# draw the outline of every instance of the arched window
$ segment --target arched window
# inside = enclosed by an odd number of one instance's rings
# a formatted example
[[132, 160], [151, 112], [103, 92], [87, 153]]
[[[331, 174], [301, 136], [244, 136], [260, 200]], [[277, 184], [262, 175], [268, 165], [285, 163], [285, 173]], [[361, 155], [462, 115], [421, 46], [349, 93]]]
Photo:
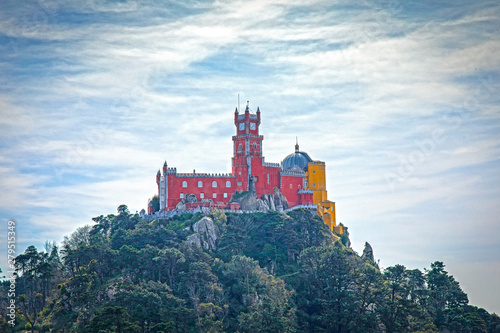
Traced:
[[182, 193], [180, 193], [180, 199], [183, 199], [184, 198], [184, 194]]
[[203, 185], [202, 181], [200, 181], [199, 180], [198, 185], [199, 188], [203, 187]]
[[187, 188], [187, 181], [183, 181], [182, 186], [183, 188]]
[[200, 198], [203, 199], [204, 199], [204, 193], [200, 193]]
[[253, 149], [256, 150], [257, 148], [257, 143], [255, 142], [253, 142]]
[[217, 198], [217, 194], [215, 193], [213, 193], [213, 199]]
[[217, 182], [215, 181], [212, 182], [212, 187], [215, 188], [217, 187]]
[[226, 182], [226, 187], [229, 188], [231, 187], [231, 182], [229, 181]]
[[238, 146], [237, 152], [241, 153], [243, 150], [241, 142]]

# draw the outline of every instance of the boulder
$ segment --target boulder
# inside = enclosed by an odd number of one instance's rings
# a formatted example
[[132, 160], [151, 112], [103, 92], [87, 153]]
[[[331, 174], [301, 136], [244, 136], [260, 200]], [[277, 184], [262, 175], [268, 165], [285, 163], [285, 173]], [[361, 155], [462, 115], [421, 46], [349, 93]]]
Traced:
[[276, 211], [280, 211], [285, 210], [289, 208], [289, 205], [286, 197], [280, 192], [278, 188], [274, 188], [274, 194], [264, 194], [261, 196], [261, 200], [268, 206], [270, 210]]
[[[280, 211], [285, 210], [289, 208], [288, 202], [286, 198], [279, 190], [280, 189], [275, 188], [273, 194], [263, 194], [260, 199], [256, 196], [256, 192], [250, 191], [242, 196], [242, 192], [239, 191], [235, 192], [231, 198], [230, 202], [236, 202], [240, 204], [240, 209], [247, 211], [255, 211], [266, 212], [270, 210], [273, 211]], [[238, 199], [233, 199], [236, 197]]]
[[191, 246], [195, 245], [206, 250], [212, 250], [216, 249], [216, 241], [219, 237], [219, 232], [213, 220], [209, 217], [203, 217], [200, 221], [196, 222], [191, 228], [194, 233], [187, 237], [187, 243]]
[[175, 209], [179, 211], [185, 211], [186, 209], [186, 201], [184, 199], [180, 199], [182, 200], [176, 205]]
[[240, 204], [240, 208], [241, 210], [252, 211], [256, 211], [257, 209], [257, 201], [258, 199], [255, 192], [250, 191], [237, 199], [233, 198], [236, 197], [242, 194], [242, 192], [240, 191], [236, 191], [231, 198], [230, 202], [236, 202]]
[[264, 212], [268, 212], [269, 210], [269, 208], [265, 201], [260, 199], [257, 199], [256, 208], [257, 211]]

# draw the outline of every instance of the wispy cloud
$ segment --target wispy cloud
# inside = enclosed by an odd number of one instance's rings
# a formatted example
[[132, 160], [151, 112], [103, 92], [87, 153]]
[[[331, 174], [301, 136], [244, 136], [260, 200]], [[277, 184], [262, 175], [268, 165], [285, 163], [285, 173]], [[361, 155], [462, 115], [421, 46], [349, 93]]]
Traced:
[[[150, 0], [26, 1], [21, 4], [11, 0], [0, 3], [0, 216], [23, 220], [23, 246], [49, 239], [59, 240], [77, 226], [89, 223], [92, 216], [112, 213], [117, 205], [127, 203], [133, 211], [142, 209], [155, 190], [154, 175], [165, 159], [182, 171], [230, 172], [232, 117], [238, 94], [254, 108], [261, 106], [265, 160], [278, 162], [292, 150], [298, 134], [301, 148], [313, 157], [327, 162], [329, 198], [337, 202], [339, 220], [350, 227], [355, 250], [361, 251], [364, 241], [370, 241], [386, 267], [397, 262], [420, 267], [435, 259], [446, 259], [463, 274], [460, 264], [473, 262], [473, 256], [500, 250], [492, 238], [500, 232], [494, 221], [499, 212], [495, 204], [500, 199], [498, 169], [500, 118], [500, 70], [499, 5], [494, 1], [450, 3], [319, 1], [194, 1], [158, 3]], [[474, 255], [453, 256], [459, 248]], [[489, 255], [491, 265], [499, 265], [500, 258]], [[488, 303], [492, 310], [500, 311], [500, 305]]]

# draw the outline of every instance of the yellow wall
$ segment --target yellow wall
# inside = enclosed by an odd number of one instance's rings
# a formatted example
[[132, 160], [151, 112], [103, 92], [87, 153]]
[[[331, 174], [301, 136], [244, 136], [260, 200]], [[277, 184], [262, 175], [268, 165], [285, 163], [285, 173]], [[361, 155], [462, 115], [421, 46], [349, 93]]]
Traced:
[[336, 221], [336, 215], [335, 206], [335, 202], [332, 202], [327, 200], [321, 203], [322, 208], [323, 206], [324, 212], [328, 212], [331, 216], [332, 227], [333, 227], [337, 226]]
[[335, 202], [328, 201], [326, 187], [326, 168], [324, 162], [310, 162], [308, 165], [308, 170], [306, 174], [308, 186], [308, 189], [313, 190], [313, 203], [318, 206], [318, 215], [322, 217], [325, 224], [327, 224], [331, 230], [339, 234], [343, 233], [343, 227], [337, 227], [336, 219]]
[[308, 171], [306, 175], [308, 184], [308, 189], [313, 190], [313, 203], [316, 205], [321, 203], [326, 200], [327, 200], [326, 181], [325, 162], [310, 162], [308, 165]]

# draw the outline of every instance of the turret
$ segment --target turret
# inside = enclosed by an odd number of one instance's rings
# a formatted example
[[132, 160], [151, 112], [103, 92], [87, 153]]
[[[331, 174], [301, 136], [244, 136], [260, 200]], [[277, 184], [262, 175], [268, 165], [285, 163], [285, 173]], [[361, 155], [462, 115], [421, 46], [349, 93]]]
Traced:
[[258, 123], [260, 126], [261, 120], [260, 108], [258, 107], [256, 112], [257, 114]]
[[163, 175], [166, 175], [167, 173], [167, 164], [166, 159], [163, 166]]
[[161, 177], [161, 173], [159, 169], [156, 176], [156, 181], [158, 185], [159, 185]]

